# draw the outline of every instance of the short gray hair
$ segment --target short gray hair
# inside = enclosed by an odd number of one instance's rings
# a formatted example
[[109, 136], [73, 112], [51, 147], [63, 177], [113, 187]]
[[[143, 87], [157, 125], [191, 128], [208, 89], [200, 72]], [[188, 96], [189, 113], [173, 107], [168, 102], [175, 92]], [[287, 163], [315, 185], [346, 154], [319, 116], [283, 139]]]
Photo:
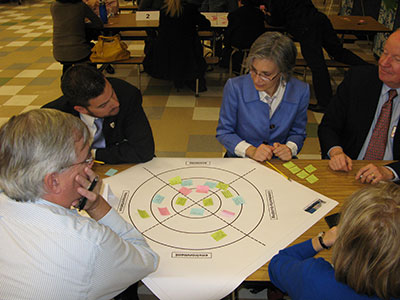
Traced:
[[296, 62], [297, 50], [292, 40], [288, 37], [278, 32], [266, 32], [258, 37], [251, 47], [246, 63], [246, 68], [249, 69], [252, 64], [254, 59], [267, 59], [273, 61], [277, 66], [279, 70], [282, 74], [285, 80], [288, 81], [291, 75]]
[[44, 196], [44, 179], [46, 174], [63, 171], [65, 167], [71, 165], [76, 162], [77, 156], [75, 148], [75, 143], [83, 138], [84, 145], [88, 145], [90, 138], [90, 134], [86, 126], [79, 118], [53, 109], [36, 109], [13, 117], [0, 128], [0, 189], [9, 197], [17, 201], [34, 201], [38, 198]]

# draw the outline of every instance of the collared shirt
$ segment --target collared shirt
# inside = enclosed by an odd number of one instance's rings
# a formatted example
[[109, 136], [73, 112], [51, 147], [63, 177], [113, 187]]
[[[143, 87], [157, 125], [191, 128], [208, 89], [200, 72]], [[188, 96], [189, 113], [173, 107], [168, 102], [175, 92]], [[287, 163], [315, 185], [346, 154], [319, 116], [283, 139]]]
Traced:
[[[89, 115], [80, 113], [80, 118], [87, 126], [89, 130], [90, 134], [92, 138], [93, 139], [97, 130], [97, 128], [94, 122], [98, 118]], [[96, 150], [98, 149], [91, 149], [92, 155], [94, 157], [96, 157]]]
[[[400, 115], [400, 107], [399, 96], [397, 96], [393, 99], [392, 108], [392, 114], [390, 124], [388, 131], [388, 138], [383, 159], [384, 160], [393, 160], [393, 141]], [[383, 84], [379, 100], [375, 114], [374, 119], [371, 125], [370, 129], [363, 146], [361, 149], [357, 159], [360, 160], [364, 159], [365, 154], [367, 149], [374, 129], [378, 119], [381, 112], [382, 107], [388, 99], [389, 92], [392, 88], [389, 87], [385, 84]], [[396, 90], [399, 95], [400, 88]]]
[[[279, 106], [282, 101], [286, 88], [286, 82], [283, 78], [283, 76], [280, 77], [280, 82], [276, 91], [272, 96], [268, 95], [265, 91], [258, 91], [260, 100], [261, 101], [268, 104], [270, 108], [269, 113], [269, 118], [271, 118]], [[242, 157], [246, 157], [246, 149], [252, 145], [243, 140], [237, 144], [234, 151], [237, 156]], [[288, 141], [286, 144], [292, 152], [292, 156], [297, 155], [298, 148], [295, 142]]]
[[143, 278], [156, 269], [158, 262], [158, 256], [147, 244], [143, 237], [132, 225], [128, 223], [112, 208], [98, 223], [93, 219], [81, 216], [74, 210], [67, 209], [39, 198], [36, 202], [18, 202], [8, 198], [5, 194], [0, 192], [0, 299], [4, 300], [13, 299], [37, 299], [46, 300], [61, 299], [65, 300], [74, 299], [111, 299], [135, 282]]

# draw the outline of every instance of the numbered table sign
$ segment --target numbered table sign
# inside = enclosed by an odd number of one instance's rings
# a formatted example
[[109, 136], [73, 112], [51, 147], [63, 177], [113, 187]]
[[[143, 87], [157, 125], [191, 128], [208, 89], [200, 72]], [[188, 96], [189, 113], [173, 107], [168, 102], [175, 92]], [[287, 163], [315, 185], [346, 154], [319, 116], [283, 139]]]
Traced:
[[158, 21], [160, 16], [160, 12], [158, 11], [137, 11], [136, 14], [136, 20], [138, 21], [142, 21], [149, 20]]

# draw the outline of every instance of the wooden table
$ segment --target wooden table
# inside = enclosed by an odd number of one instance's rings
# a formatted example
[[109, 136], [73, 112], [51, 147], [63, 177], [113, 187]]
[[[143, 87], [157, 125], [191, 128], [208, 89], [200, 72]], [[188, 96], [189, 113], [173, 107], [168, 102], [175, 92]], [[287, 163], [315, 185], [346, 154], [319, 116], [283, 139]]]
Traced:
[[[334, 172], [329, 169], [328, 164], [328, 160], [304, 160], [300, 159], [292, 161], [302, 169], [311, 163], [317, 169], [314, 173], [320, 180], [313, 184], [308, 183], [307, 181], [298, 177], [281, 165], [285, 162], [278, 160], [272, 160], [271, 162], [286, 175], [292, 179], [322, 194], [339, 202], [338, 206], [329, 213], [331, 214], [340, 211], [345, 199], [350, 195], [365, 185], [355, 180], [355, 175], [360, 168], [368, 163], [368, 161], [353, 161], [353, 171], [348, 173], [342, 172]], [[329, 228], [324, 219], [323, 218], [292, 243], [293, 244], [299, 243], [307, 240], [315, 236], [322, 231], [327, 231]], [[107, 171], [111, 168], [117, 169], [120, 172], [134, 165], [133, 164], [113, 165], [99, 165], [95, 164], [94, 169], [100, 177], [104, 178]], [[268, 262], [264, 265], [246, 279], [246, 281], [269, 281], [268, 268]], [[325, 250], [316, 255], [324, 258], [330, 262], [331, 250]], [[373, 161], [379, 165], [385, 165], [391, 161]]]
[[[338, 33], [366, 33], [387, 32], [391, 32], [391, 30], [377, 21], [373, 18], [369, 16], [338, 16], [329, 16], [334, 29]], [[131, 13], [129, 14], [119, 14], [109, 18], [108, 23], [104, 25], [105, 29], [110, 29], [122, 31], [133, 30], [143, 30], [147, 28], [156, 28], [159, 24], [159, 20], [149, 21], [136, 21], [136, 13]], [[284, 31], [284, 27], [277, 27], [266, 25], [266, 29], [269, 30]], [[220, 29], [227, 26], [223, 25], [214, 24], [213, 29]]]

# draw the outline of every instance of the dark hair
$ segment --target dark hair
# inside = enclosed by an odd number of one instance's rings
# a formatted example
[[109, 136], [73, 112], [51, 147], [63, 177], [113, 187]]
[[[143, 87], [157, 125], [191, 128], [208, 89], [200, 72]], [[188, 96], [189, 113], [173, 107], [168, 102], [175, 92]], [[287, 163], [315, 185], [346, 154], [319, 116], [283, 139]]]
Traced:
[[93, 67], [85, 64], [81, 64], [79, 65], [75, 65], [68, 69], [66, 73], [62, 76], [61, 87], [63, 94], [67, 97], [70, 104], [73, 105], [77, 105], [85, 107], [89, 107], [89, 100], [97, 97], [102, 94], [105, 88], [106, 83], [104, 75], [99, 71]]

